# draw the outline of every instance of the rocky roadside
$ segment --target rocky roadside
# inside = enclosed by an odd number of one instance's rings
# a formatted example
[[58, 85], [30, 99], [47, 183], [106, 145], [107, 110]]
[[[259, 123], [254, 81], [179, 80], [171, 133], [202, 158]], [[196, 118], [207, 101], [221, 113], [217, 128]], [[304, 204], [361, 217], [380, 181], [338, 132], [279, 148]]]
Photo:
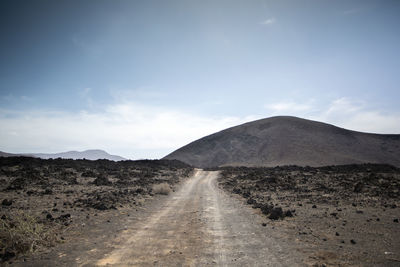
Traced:
[[265, 223], [285, 231], [297, 244], [298, 250], [308, 255], [308, 264], [316, 266], [400, 266], [400, 260], [400, 193], [400, 169], [387, 165], [379, 165], [366, 164], [360, 165], [333, 166], [318, 168], [290, 166], [271, 168], [247, 168], [243, 167], [223, 168], [219, 182], [220, 186], [227, 191], [241, 197], [245, 203], [264, 215], [266, 219]]
[[4, 158], [0, 157], [0, 254], [1, 261], [11, 263], [16, 259], [37, 253], [58, 245], [67, 243], [84, 231], [86, 226], [95, 225], [102, 221], [109, 222], [116, 216], [125, 216], [133, 210], [138, 209], [156, 193], [167, 194], [169, 190], [173, 190], [180, 181], [192, 174], [193, 168], [179, 161], [159, 160], [125, 161], [116, 162], [105, 160], [90, 161], [86, 160], [71, 160], [63, 159], [47, 160], [25, 157], [18, 157]]

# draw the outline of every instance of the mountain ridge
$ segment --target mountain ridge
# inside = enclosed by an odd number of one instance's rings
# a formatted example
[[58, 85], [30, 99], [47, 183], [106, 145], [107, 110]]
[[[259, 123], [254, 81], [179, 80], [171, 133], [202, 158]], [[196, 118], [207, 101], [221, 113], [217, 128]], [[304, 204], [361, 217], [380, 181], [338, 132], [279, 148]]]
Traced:
[[35, 157], [45, 159], [53, 159], [57, 158], [72, 159], [84, 159], [91, 160], [106, 159], [116, 161], [127, 160], [124, 158], [116, 155], [112, 155], [103, 150], [97, 149], [88, 149], [90, 150], [78, 151], [69, 151], [57, 153], [19, 153], [17, 154], [4, 152], [0, 151], [0, 156], [6, 157], [17, 156], [22, 156]]
[[326, 123], [288, 116], [278, 116], [258, 120], [238, 125], [204, 137], [190, 143], [165, 156], [164, 159], [176, 159], [200, 168], [224, 166], [265, 166], [269, 167], [287, 165], [312, 166], [338, 165], [360, 163], [384, 163], [400, 167], [400, 134], [382, 134], [358, 132], [342, 128]]

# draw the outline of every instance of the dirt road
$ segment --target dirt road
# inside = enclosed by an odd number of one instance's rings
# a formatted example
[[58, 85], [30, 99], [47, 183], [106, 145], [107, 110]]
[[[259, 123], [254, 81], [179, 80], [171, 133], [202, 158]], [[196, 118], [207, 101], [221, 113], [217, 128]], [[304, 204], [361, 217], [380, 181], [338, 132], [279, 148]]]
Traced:
[[242, 203], [219, 190], [216, 185], [217, 172], [198, 171], [176, 192], [145, 218], [120, 234], [114, 241], [114, 249], [96, 262], [81, 263], [82, 265], [119, 266], [202, 266], [207, 265], [230, 266], [296, 266], [301, 264], [294, 251], [289, 251], [284, 242], [270, 235], [271, 228], [262, 226], [261, 223], [264, 219]]

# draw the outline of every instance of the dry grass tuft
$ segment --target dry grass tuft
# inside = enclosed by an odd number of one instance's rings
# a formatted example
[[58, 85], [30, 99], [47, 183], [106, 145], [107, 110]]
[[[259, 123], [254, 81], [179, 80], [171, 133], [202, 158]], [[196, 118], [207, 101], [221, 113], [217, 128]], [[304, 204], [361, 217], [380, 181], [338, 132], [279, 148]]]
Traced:
[[162, 184], [157, 184], [153, 185], [152, 190], [155, 194], [159, 194], [168, 195], [172, 191], [169, 185], [170, 184], [164, 183], [160, 183]]
[[0, 255], [3, 260], [7, 260], [19, 254], [23, 254], [34, 251], [40, 246], [52, 246], [56, 240], [55, 236], [51, 232], [44, 224], [40, 223], [32, 216], [18, 211], [12, 218], [6, 218], [4, 217], [0, 218]]

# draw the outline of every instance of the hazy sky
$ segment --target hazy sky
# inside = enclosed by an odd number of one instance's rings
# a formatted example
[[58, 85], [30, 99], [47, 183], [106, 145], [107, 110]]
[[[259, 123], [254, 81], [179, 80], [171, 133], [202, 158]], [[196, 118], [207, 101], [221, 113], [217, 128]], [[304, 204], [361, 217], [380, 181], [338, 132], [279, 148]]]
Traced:
[[193, 140], [230, 126], [255, 119], [279, 115], [292, 115], [326, 122], [354, 130], [383, 133], [400, 133], [400, 1], [379, 0], [343, 1], [318, 0], [314, 1], [285, 0], [201, 1], [188, 0], [176, 1], [122, 1], [116, 0], [42, 1], [1, 0], [0, 8], [0, 150], [10, 152], [55, 152], [96, 148], [133, 159], [160, 157]]

